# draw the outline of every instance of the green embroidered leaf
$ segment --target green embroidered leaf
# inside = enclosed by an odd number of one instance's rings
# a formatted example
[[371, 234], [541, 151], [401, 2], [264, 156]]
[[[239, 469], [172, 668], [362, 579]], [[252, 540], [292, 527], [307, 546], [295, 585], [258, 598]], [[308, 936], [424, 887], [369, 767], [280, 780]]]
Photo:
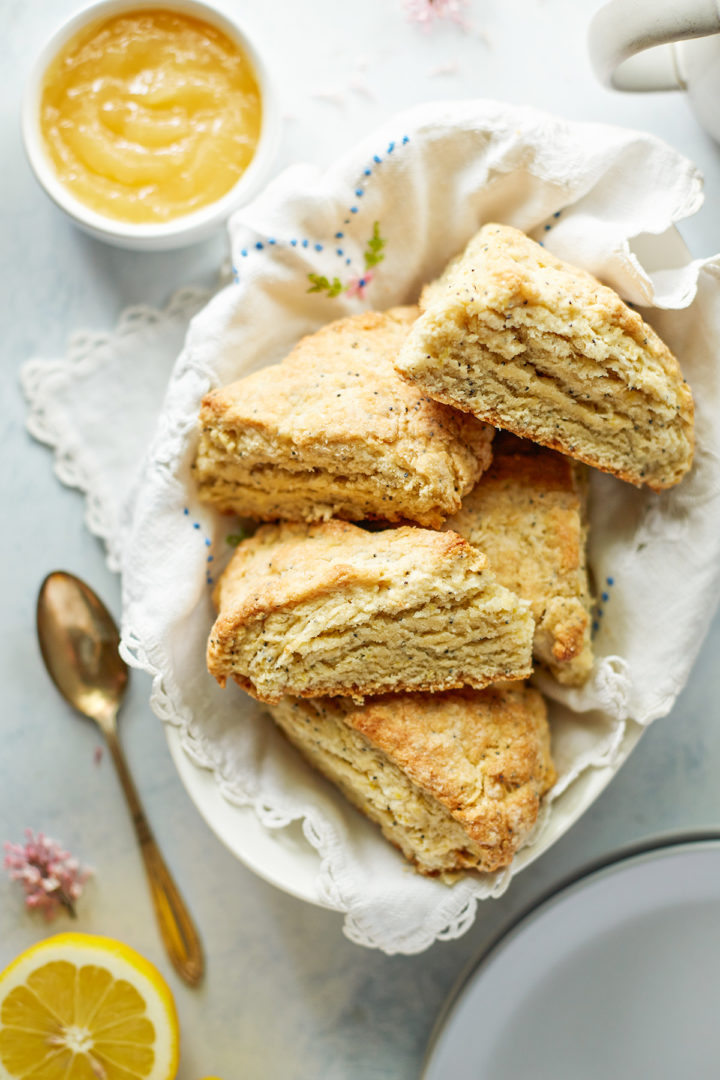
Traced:
[[313, 273], [309, 273], [308, 278], [311, 283], [311, 287], [307, 291], [310, 293], [315, 293], [326, 292], [329, 298], [333, 298], [339, 295], [343, 290], [343, 285], [339, 278], [335, 277], [330, 281], [326, 276]]
[[364, 260], [366, 269], [370, 269], [383, 261], [385, 257], [383, 251], [386, 242], [380, 233], [379, 222], [375, 221], [373, 225], [373, 232], [371, 237], [368, 241], [364, 255]]
[[232, 547], [237, 547], [242, 541], [250, 536], [249, 532], [241, 528], [238, 532], [229, 534], [226, 537], [226, 543]]

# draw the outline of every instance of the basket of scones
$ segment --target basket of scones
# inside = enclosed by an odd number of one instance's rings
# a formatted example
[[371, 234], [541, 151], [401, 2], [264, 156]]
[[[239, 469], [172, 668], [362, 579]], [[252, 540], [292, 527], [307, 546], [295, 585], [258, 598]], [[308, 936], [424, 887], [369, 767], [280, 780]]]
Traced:
[[501, 894], [514, 876], [566, 832], [607, 785], [651, 721], [668, 713], [685, 683], [714, 609], [720, 586], [720, 384], [713, 375], [720, 332], [720, 278], [713, 260], [691, 262], [673, 223], [700, 206], [700, 181], [691, 163], [651, 136], [565, 121], [490, 101], [428, 105], [395, 118], [326, 171], [292, 166], [230, 222], [234, 278], [191, 323], [136, 494], [123, 566], [123, 655], [153, 676], [152, 707], [167, 723], [171, 749], [192, 798], [218, 835], [259, 874], [291, 893], [342, 912], [350, 939], [389, 952], [417, 952], [470, 927], [478, 901]]
[[526, 681], [540, 664], [560, 683], [582, 686], [592, 670], [592, 597], [586, 562], [586, 468], [597, 468], [630, 483], [661, 490], [681, 482], [693, 459], [693, 400], [676, 359], [653, 330], [606, 285], [561, 260], [512, 227], [488, 223], [421, 296], [419, 306], [364, 313], [335, 321], [301, 340], [285, 359], [204, 397], [195, 473], [201, 499], [223, 512], [268, 523], [240, 543], [214, 589], [218, 614], [208, 640], [207, 666], [222, 686], [230, 678], [267, 707], [279, 727], [308, 760], [364, 812], [423, 874], [446, 874], [470, 868], [491, 871], [507, 866], [536, 823], [541, 800], [555, 779], [544, 699]]

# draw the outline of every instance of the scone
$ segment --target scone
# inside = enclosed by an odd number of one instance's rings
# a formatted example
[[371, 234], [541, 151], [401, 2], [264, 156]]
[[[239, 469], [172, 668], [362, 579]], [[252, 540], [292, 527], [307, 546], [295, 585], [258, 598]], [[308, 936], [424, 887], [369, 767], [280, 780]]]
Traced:
[[691, 466], [693, 454], [693, 400], [676, 359], [651, 328], [610, 289], [585, 272], [561, 261], [516, 229], [496, 224], [485, 225], [439, 280], [427, 288], [422, 299], [423, 313], [414, 326], [398, 358], [397, 370], [414, 385], [441, 401], [465, 410], [486, 421], [571, 456], [632, 483], [660, 490], [678, 483]]
[[477, 420], [430, 399], [423, 391], [410, 386], [394, 371], [393, 363], [417, 314], [417, 308], [406, 307], [380, 313], [371, 312], [341, 319], [302, 339], [283, 362], [264, 369], [205, 397], [200, 415], [201, 431], [195, 469], [200, 498], [221, 510], [264, 520], [316, 521], [336, 517], [352, 520], [378, 518], [393, 522], [405, 520], [436, 528], [455, 510], [491, 459], [492, 429]]
[[208, 642], [207, 668], [223, 686], [230, 676], [260, 701], [275, 702], [285, 695], [308, 697], [339, 695], [358, 697], [390, 691], [448, 689], [467, 685], [480, 688], [500, 679], [522, 679], [530, 673], [534, 621], [526, 603], [496, 583], [483, 555], [456, 534], [408, 527], [372, 532], [336, 519], [326, 523], [267, 525], [239, 546], [220, 579], [215, 596], [219, 612]]
[[440, 694], [398, 694], [369, 699], [360, 707], [343, 698], [308, 700], [285, 698], [270, 708], [275, 721], [311, 764], [333, 781], [353, 804], [381, 826], [382, 831], [424, 875], [471, 869], [491, 871], [507, 866], [537, 821], [540, 799], [555, 782], [545, 704], [539, 692], [520, 685]]
[[562, 455], [504, 433], [495, 438], [493, 465], [463, 502], [462, 509], [446, 523], [446, 527], [460, 534], [485, 553], [498, 582], [529, 602], [535, 620], [534, 657], [549, 668], [560, 683], [577, 686], [585, 682], [592, 668], [591, 625], [591, 602], [586, 563], [586, 520], [587, 480], [585, 467]]

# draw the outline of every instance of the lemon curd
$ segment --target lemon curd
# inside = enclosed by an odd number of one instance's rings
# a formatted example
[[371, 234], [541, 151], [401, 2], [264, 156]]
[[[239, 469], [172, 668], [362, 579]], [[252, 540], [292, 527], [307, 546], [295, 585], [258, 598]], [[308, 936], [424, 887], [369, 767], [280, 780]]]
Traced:
[[101, 214], [129, 223], [164, 223], [217, 201], [233, 187], [250, 163], [260, 136], [263, 103], [250, 59], [227, 35], [207, 22], [167, 9], [128, 11], [86, 28], [64, 46], [45, 71], [40, 104], [40, 130], [59, 179], [82, 203]]

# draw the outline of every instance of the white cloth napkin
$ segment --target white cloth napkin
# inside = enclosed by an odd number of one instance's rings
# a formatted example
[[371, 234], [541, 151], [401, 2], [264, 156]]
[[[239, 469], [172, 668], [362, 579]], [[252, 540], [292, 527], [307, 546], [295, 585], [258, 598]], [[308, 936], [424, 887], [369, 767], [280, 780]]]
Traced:
[[[720, 340], [720, 258], [692, 263], [671, 226], [700, 207], [701, 179], [690, 163], [653, 137], [604, 126], [572, 124], [532, 111], [483, 101], [428, 105], [397, 117], [326, 172], [300, 165], [287, 171], [230, 222], [235, 282], [214, 297], [192, 322], [184, 348], [169, 374], [187, 315], [199, 300], [194, 292], [179, 298], [165, 314], [136, 314], [96, 347], [90, 343], [61, 362], [29, 362], [24, 373], [32, 433], [55, 446], [59, 477], [87, 491], [90, 527], [107, 541], [110, 563], [123, 569], [123, 653], [154, 676], [152, 705], [162, 718], [178, 727], [184, 748], [196, 763], [208, 768], [226, 799], [253, 808], [267, 829], [280, 829], [297, 819], [319, 856], [318, 893], [322, 900], [346, 914], [345, 932], [353, 941], [393, 952], [419, 952], [437, 939], [458, 936], [471, 924], [478, 900], [503, 892], [513, 873], [559, 836], [584, 805], [579, 780], [586, 769], [619, 765], [629, 745], [627, 731], [667, 713], [685, 682], [720, 593], [720, 460], [718, 344]], [[547, 678], [538, 680], [553, 699], [551, 719], [559, 780], [540, 826], [509, 872], [467, 876], [452, 887], [414, 874], [369, 824], [300, 761], [258, 706], [235, 686], [221, 691], [204, 671], [204, 649], [212, 617], [210, 586], [228, 556], [232, 523], [197, 503], [191, 477], [198, 405], [205, 391], [281, 358], [301, 335], [347, 313], [408, 302], [487, 219], [520, 226], [558, 255], [597, 274], [643, 311], [680, 358], [696, 399], [698, 451], [694, 471], [676, 490], [657, 496], [596, 473], [592, 476], [590, 558], [599, 597], [594, 676], [583, 690], [564, 690]], [[149, 436], [154, 417], [158, 419], [138, 484], [132, 483], [140, 464], [138, 430]], [[382, 239], [384, 260], [367, 271], [364, 256], [373, 237]], [[114, 401], [113, 429], [104, 426], [100, 401]], [[128, 348], [128, 334], [139, 335], [143, 346]]]

